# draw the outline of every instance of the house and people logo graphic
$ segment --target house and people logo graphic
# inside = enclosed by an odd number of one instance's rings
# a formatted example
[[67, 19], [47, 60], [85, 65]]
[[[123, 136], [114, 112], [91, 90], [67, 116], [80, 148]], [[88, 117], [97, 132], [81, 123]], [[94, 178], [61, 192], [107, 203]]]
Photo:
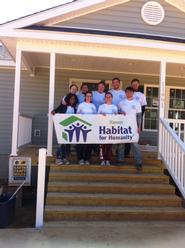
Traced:
[[87, 142], [87, 138], [88, 134], [93, 130], [89, 128], [93, 125], [89, 123], [80, 118], [75, 116], [72, 116], [68, 118], [61, 122], [60, 121], [60, 125], [62, 125], [64, 129], [64, 130], [62, 133], [62, 137], [65, 141], [70, 142], [72, 142], [75, 137], [76, 141], [76, 142], [80, 142], [81, 138], [83, 141], [83, 142]]

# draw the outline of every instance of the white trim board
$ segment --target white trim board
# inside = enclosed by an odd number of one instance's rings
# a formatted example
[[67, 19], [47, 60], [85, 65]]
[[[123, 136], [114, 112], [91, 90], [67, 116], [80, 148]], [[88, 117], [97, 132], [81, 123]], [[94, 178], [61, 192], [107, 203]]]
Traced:
[[[159, 49], [172, 52], [177, 51], [185, 52], [185, 44], [180, 43], [176, 43], [161, 41], [152, 40], [135, 38], [119, 37], [104, 36], [100, 35], [84, 34], [71, 33], [59, 32], [55, 32], [51, 33], [47, 31], [42, 32], [40, 31], [37, 32], [25, 30], [18, 33], [18, 35], [15, 31], [13, 36], [18, 38], [18, 42], [23, 42], [28, 45], [30, 42], [34, 49], [36, 43], [42, 43], [43, 50], [42, 48], [40, 51], [50, 51], [46, 48], [43, 45], [51, 47], [55, 42], [55, 45], [60, 46], [60, 42], [72, 42], [79, 43], [75, 45], [88, 46], [92, 46], [93, 44], [99, 46], [103, 45], [118, 46], [124, 46], [140, 48], [151, 49], [155, 49], [155, 50]], [[8, 37], [10, 35], [7, 31], [6, 36]], [[150, 50], [151, 56], [154, 51]]]
[[95, 56], [119, 58], [124, 58], [151, 61], [156, 61], [160, 62], [164, 57], [167, 62], [176, 63], [185, 63], [185, 45], [175, 43], [174, 45], [169, 42], [164, 42], [148, 40], [143, 40], [127, 38], [123, 38], [101, 37], [95, 36], [73, 35], [65, 34], [59, 37], [61, 41], [48, 41], [43, 39], [48, 37], [47, 35], [42, 37], [41, 40], [34, 40], [26, 41], [24, 38], [17, 42], [17, 46], [23, 51], [38, 52], [42, 52], [49, 53], [53, 51], [59, 54], [70, 54]]
[[[29, 39], [31, 40], [22, 39], [18, 40], [15, 48], [13, 45], [9, 50], [13, 56], [17, 48], [24, 52], [49, 53], [54, 52], [58, 54], [80, 55], [89, 56], [105, 57], [109, 58], [132, 59], [150, 61], [155, 61], [160, 62], [164, 57], [167, 63], [176, 63], [185, 64], [185, 45], [174, 43], [176, 44], [172, 44], [168, 42], [157, 42], [150, 40], [143, 40], [127, 38], [104, 37], [100, 37], [95, 35], [90, 36], [73, 34], [64, 34], [63, 36], [59, 35], [60, 41], [52, 40], [48, 40], [47, 32], [45, 35], [40, 35], [39, 40], [35, 39]], [[51, 36], [51, 39], [56, 39], [56, 37]]]

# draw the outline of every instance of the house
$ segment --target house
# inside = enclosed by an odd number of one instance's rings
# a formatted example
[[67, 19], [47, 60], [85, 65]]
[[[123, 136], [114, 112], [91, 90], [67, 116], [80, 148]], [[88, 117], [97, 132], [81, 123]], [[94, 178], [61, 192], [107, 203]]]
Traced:
[[23, 17], [0, 25], [1, 54], [0, 61], [0, 168], [0, 177], [7, 177], [7, 163], [9, 155], [16, 156], [18, 147], [30, 142], [35, 145], [43, 145], [47, 146], [49, 157], [52, 153], [53, 139], [56, 144], [53, 134], [53, 125], [50, 112], [59, 102], [61, 97], [68, 92], [69, 84], [73, 82], [79, 83], [88, 82], [90, 86], [103, 79], [109, 84], [114, 76], [121, 78], [123, 90], [133, 78], [140, 78], [148, 103], [144, 119], [142, 139], [143, 144], [158, 145], [158, 126], [159, 118], [174, 119], [185, 119], [185, 3], [181, 0], [158, 0], [154, 1], [140, 0], [74, 0], [72, 2]]

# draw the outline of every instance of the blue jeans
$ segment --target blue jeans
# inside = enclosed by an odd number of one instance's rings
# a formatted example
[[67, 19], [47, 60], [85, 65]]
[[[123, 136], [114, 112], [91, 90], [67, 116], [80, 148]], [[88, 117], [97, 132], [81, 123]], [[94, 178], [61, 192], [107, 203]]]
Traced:
[[[138, 143], [131, 143], [131, 147], [133, 151], [134, 161], [135, 159], [136, 164], [138, 164], [142, 163], [142, 158], [140, 148]], [[123, 143], [124, 144], [119, 144], [118, 149], [117, 160], [120, 162], [124, 161], [125, 153], [125, 144]]]

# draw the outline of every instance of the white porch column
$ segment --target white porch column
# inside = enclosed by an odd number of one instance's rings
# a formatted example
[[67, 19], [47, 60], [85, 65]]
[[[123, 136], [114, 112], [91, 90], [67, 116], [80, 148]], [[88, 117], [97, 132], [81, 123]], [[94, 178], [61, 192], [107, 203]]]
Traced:
[[13, 118], [12, 135], [12, 141], [11, 156], [17, 156], [17, 151], [18, 135], [18, 131], [19, 113], [20, 93], [20, 86], [21, 68], [21, 59], [22, 51], [19, 49], [17, 49], [16, 52], [16, 60], [15, 75], [14, 92], [14, 97], [13, 114]]
[[[162, 60], [160, 64], [160, 80], [159, 97], [159, 119], [162, 118], [164, 118], [165, 108], [165, 94], [166, 78], [166, 61], [164, 60]], [[161, 145], [161, 140], [162, 136], [160, 127], [159, 126], [158, 137], [158, 159], [160, 159], [160, 155], [159, 153]]]
[[50, 55], [50, 74], [49, 91], [49, 100], [48, 117], [48, 130], [47, 147], [47, 156], [52, 156], [52, 151], [53, 133], [53, 122], [51, 112], [54, 108], [54, 102], [55, 84], [55, 63], [56, 55], [53, 51]]

